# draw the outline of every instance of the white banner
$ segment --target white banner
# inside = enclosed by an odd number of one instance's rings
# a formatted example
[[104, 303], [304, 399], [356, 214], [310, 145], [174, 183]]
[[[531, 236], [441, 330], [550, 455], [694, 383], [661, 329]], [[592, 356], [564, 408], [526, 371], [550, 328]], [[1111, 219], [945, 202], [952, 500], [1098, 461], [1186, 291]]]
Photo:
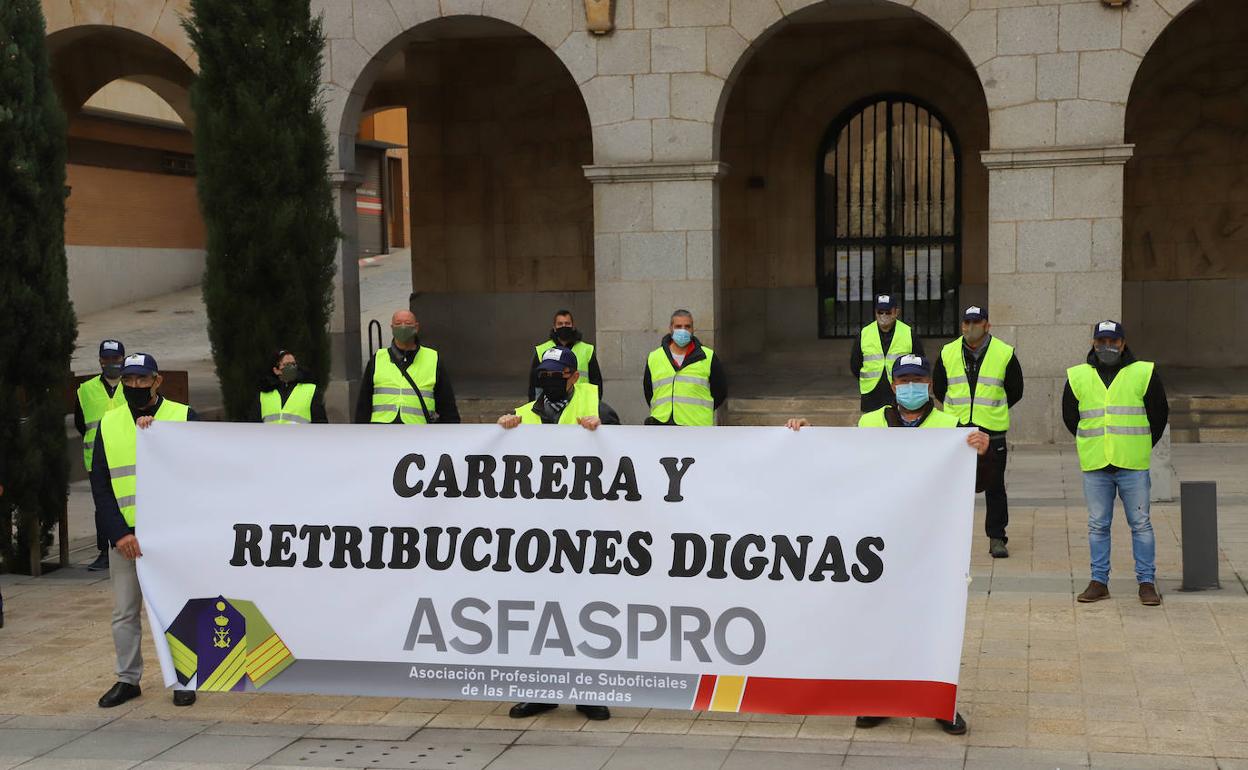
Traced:
[[964, 430], [716, 427], [706, 429], [551, 426], [282, 426], [162, 422], [139, 434], [137, 533], [143, 552], [138, 569], [167, 684], [176, 682], [206, 690], [245, 690], [530, 701], [817, 714], [862, 714], [951, 718], [955, 707], [967, 593], [975, 463]]

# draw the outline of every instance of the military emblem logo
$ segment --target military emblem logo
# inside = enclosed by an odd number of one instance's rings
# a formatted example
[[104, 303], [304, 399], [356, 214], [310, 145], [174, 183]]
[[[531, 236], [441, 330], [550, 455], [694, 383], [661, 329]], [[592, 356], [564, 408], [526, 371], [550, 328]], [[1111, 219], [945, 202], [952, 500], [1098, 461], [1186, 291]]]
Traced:
[[219, 597], [194, 599], [187, 602], [165, 633], [179, 681], [183, 685], [195, 684], [195, 689], [207, 691], [244, 691], [249, 680], [253, 688], [260, 689], [295, 661], [295, 657], [252, 601]]

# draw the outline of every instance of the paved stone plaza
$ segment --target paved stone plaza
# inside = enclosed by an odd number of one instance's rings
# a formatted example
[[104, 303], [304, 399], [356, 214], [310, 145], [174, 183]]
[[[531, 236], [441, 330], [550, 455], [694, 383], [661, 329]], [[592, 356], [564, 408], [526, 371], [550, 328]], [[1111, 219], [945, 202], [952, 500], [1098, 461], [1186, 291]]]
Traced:
[[[972, 728], [964, 738], [946, 736], [929, 720], [896, 720], [869, 731], [856, 730], [848, 717], [806, 717], [616, 709], [610, 722], [589, 723], [569, 708], [519, 722], [506, 716], [509, 704], [260, 694], [203, 694], [192, 709], [175, 709], [162, 688], [149, 644], [143, 697], [107, 713], [94, 704], [113, 680], [108, 581], [77, 568], [37, 580], [1, 575], [9, 626], [0, 632], [0, 768], [342, 767], [347, 768], [748, 768], [863, 767], [900, 768], [1248, 768], [1248, 595], [1240, 579], [1248, 570], [1248, 444], [1176, 446], [1175, 464], [1182, 479], [1219, 482], [1222, 591], [1188, 594], [1178, 592], [1181, 575], [1178, 504], [1154, 505], [1162, 608], [1144, 608], [1134, 598], [1129, 541], [1121, 514], [1115, 522], [1112, 600], [1084, 607], [1072, 599], [1087, 580], [1086, 518], [1073, 450], [1048, 447], [1019, 448], [1011, 464], [1011, 559], [992, 562], [977, 530], [963, 663], [961, 707]], [[88, 509], [82, 484], [74, 486], [75, 531], [89, 531], [79, 520]], [[90, 539], [76, 541], [78, 562], [92, 557]]]

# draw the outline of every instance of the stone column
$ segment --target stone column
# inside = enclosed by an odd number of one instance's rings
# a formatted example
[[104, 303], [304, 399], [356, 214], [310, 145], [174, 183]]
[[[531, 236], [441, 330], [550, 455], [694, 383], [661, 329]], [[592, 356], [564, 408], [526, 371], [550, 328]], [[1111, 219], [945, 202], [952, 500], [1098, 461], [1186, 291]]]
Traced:
[[338, 256], [338, 269], [335, 276], [333, 295], [335, 299], [330, 325], [332, 360], [331, 378], [326, 393], [326, 407], [330, 422], [337, 423], [351, 421], [363, 366], [361, 352], [359, 257], [356, 210], [356, 190], [362, 181], [362, 176], [353, 172], [338, 171], [331, 173], [342, 235], [339, 241]]
[[1012, 410], [1011, 435], [1014, 441], [1033, 443], [1067, 442], [1071, 440], [1061, 421], [1061, 396], [1067, 368], [1083, 361], [1089, 346], [1092, 324], [1105, 318], [1120, 319], [1122, 303], [1122, 261], [1123, 167], [1132, 154], [1132, 145], [1112, 145], [989, 150], [981, 154], [989, 173], [989, 310], [994, 333], [1015, 346], [1027, 381], [1024, 400]]
[[721, 326], [718, 233], [718, 181], [728, 170], [724, 163], [708, 162], [661, 162], [586, 166], [585, 173], [594, 186], [596, 340], [609, 402], [627, 423], [640, 423], [648, 413], [640, 385], [646, 357], [667, 330], [672, 310], [685, 307], [694, 314], [697, 337], [720, 353], [726, 353], [717, 345]]

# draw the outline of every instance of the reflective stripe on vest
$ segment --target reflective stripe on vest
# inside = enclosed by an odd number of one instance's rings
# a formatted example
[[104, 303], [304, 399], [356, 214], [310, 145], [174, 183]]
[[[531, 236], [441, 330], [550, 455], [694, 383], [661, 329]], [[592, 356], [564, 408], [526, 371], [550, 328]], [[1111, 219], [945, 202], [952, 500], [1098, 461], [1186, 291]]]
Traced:
[[1096, 369], [1087, 363], [1070, 368], [1067, 373], [1071, 389], [1078, 401], [1079, 421], [1076, 433], [1076, 443], [1082, 471], [1092, 471], [1110, 466], [1133, 470], [1149, 469], [1152, 447], [1151, 430], [1143, 400], [1154, 369], [1154, 363], [1138, 361], [1120, 369], [1107, 389]]
[[[923, 423], [917, 426], [921, 428], [955, 428], [959, 426], [958, 419], [950, 413], [933, 408]], [[886, 410], [892, 408], [887, 406], [862, 415], [857, 427], [890, 428], [886, 416]]]
[[863, 365], [859, 375], [860, 393], [864, 395], [873, 391], [878, 384], [882, 371], [891, 383], [891, 365], [899, 357], [913, 352], [913, 339], [911, 327], [899, 320], [895, 322], [894, 333], [887, 352], [883, 350], [882, 340], [877, 322], [873, 322], [863, 327], [860, 333], [860, 344], [863, 357]]
[[[137, 428], [129, 408], [112, 410], [101, 420], [100, 429], [109, 470], [113, 492], [124, 519], [129, 527], [135, 528]], [[186, 422], [188, 414], [188, 406], [165, 398], [153, 418], [158, 421]]]
[[[421, 400], [403, 375], [402, 370], [391, 360], [388, 349], [378, 350], [374, 357], [373, 393], [371, 423], [393, 423], [397, 414], [403, 424], [427, 424], [421, 406]], [[419, 388], [426, 408], [432, 417], [436, 409], [434, 396], [438, 355], [434, 349], [422, 346], [407, 370], [407, 374]]]
[[[574, 386], [572, 398], [561, 413], [557, 424], [576, 424], [581, 417], [598, 416], [599, 412], [599, 389], [590, 383], [578, 383]], [[534, 412], [532, 408], [535, 402], [530, 402], [514, 410], [522, 419], [522, 424], [542, 424], [540, 416]]]
[[967, 425], [972, 424], [994, 431], [1006, 431], [1009, 426], [1009, 409], [1004, 387], [1005, 370], [1014, 354], [1013, 347], [994, 337], [990, 337], [981, 360], [974, 394], [972, 394], [966, 374], [962, 339], [956, 339], [942, 347], [941, 356], [947, 376], [948, 387], [943, 404], [945, 411], [955, 415], [961, 424]]
[[714, 403], [710, 388], [710, 372], [714, 351], [709, 347], [701, 346], [706, 358], [686, 365], [678, 370], [674, 368], [664, 349], [659, 347], [650, 353], [647, 364], [651, 379], [652, 393], [650, 404], [652, 417], [663, 423], [674, 421], [676, 425], [691, 426], [710, 426], [714, 424]]
[[[589, 364], [594, 352], [594, 345], [579, 340], [571, 349], [577, 358], [579, 372], [582, 380], [586, 380], [589, 375]], [[539, 361], [544, 353], [555, 346], [555, 342], [549, 340], [535, 347], [536, 354]]]
[[89, 472], [92, 464], [94, 446], [100, 421], [105, 414], [113, 409], [126, 406], [123, 388], [119, 382], [111, 398], [100, 375], [83, 382], [77, 390], [77, 397], [83, 416], [86, 429], [83, 436], [83, 457], [85, 469]]
[[279, 390], [262, 391], [260, 395], [261, 416], [262, 422], [276, 424], [307, 424], [311, 422], [311, 408], [316, 388], [314, 383], [298, 383], [283, 403]]

